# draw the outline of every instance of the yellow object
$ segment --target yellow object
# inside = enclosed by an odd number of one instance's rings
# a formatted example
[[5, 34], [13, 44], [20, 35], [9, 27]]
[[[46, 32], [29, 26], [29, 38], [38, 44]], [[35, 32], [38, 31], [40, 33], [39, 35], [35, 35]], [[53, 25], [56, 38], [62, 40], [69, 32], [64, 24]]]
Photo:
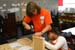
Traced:
[[33, 50], [45, 50], [44, 39], [42, 38], [43, 37], [33, 36]]

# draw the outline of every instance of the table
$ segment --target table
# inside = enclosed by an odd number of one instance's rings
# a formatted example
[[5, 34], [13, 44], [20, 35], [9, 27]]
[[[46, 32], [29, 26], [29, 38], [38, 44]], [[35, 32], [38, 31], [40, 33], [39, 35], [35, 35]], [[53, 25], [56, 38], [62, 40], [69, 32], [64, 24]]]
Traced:
[[[33, 40], [31, 40], [27, 38], [22, 38], [17, 40], [17, 41], [6, 44], [0, 45], [0, 50], [31, 50], [35, 49], [36, 50], [36, 49], [39, 50], [46, 50], [45, 47], [44, 42], [43, 44], [43, 39], [41, 37], [41, 39], [38, 37], [33, 36]], [[38, 42], [38, 43], [37, 44], [37, 42]], [[1, 48], [2, 48], [3, 49], [1, 49]]]
[[32, 41], [30, 39], [26, 38], [21, 38], [23, 39], [18, 39], [17, 41], [5, 44], [1, 45], [0, 46], [0, 50], [21, 50], [26, 49], [27, 50], [32, 49], [31, 44], [32, 46]]

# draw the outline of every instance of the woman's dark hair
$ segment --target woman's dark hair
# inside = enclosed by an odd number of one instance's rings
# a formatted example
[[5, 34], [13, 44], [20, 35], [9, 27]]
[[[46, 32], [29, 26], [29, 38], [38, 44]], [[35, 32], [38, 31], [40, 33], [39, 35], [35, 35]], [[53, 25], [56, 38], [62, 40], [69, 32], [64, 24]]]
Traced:
[[28, 3], [26, 9], [26, 14], [30, 17], [35, 16], [31, 13], [36, 9], [37, 10], [37, 14], [40, 14], [40, 10], [41, 8], [34, 2], [32, 1]]

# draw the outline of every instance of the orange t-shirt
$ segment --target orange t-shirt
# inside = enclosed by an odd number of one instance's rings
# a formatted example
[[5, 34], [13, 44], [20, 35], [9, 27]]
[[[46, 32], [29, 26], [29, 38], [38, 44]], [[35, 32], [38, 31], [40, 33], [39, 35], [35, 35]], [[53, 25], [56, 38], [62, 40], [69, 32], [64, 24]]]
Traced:
[[[23, 21], [27, 23], [30, 23], [32, 21], [34, 26], [34, 30], [35, 32], [39, 32], [43, 30], [44, 29], [46, 25], [52, 24], [52, 21], [51, 14], [48, 10], [44, 9], [41, 9], [40, 14], [36, 16], [33, 16], [31, 19], [29, 16], [25, 16]], [[52, 29], [51, 26], [50, 29]]]

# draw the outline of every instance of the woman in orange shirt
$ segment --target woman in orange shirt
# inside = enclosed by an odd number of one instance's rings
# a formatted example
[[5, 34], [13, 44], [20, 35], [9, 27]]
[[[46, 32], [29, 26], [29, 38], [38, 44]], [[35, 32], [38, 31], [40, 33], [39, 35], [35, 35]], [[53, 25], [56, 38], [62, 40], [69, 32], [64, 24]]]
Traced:
[[34, 2], [30, 2], [27, 4], [26, 11], [27, 16], [25, 16], [23, 20], [23, 24], [27, 30], [30, 30], [31, 29], [30, 25], [27, 24], [30, 23], [32, 21], [34, 28], [35, 35], [40, 36], [42, 35], [49, 30], [53, 29], [52, 28], [51, 26], [52, 22], [51, 13], [47, 10], [43, 8], [41, 8]]

